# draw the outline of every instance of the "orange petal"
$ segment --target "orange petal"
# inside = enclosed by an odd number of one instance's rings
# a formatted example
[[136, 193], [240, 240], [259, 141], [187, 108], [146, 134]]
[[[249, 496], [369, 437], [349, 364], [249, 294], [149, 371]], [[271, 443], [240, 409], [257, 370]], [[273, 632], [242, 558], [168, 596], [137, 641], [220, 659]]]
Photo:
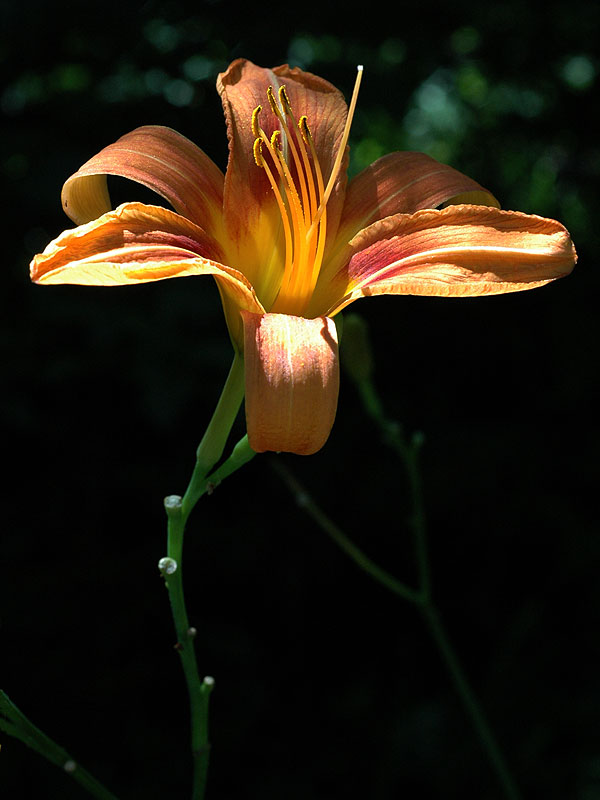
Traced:
[[344, 246], [361, 230], [381, 219], [400, 213], [413, 213], [424, 208], [436, 208], [446, 204], [470, 204], [501, 207], [494, 196], [469, 177], [450, 167], [422, 153], [412, 152], [393, 152], [377, 160], [351, 180], [348, 186], [340, 224], [335, 242], [331, 244], [325, 255], [325, 264], [322, 272], [324, 281], [332, 278], [339, 268]]
[[246, 385], [246, 414], [249, 442], [252, 449], [258, 452], [279, 451], [308, 455], [317, 452], [327, 440], [335, 418], [339, 388], [339, 367], [337, 334], [334, 322], [326, 317], [310, 319], [281, 314], [258, 314], [242, 312], [244, 323], [244, 350]]
[[362, 296], [385, 293], [448, 296], [469, 296], [510, 292], [533, 288], [570, 273], [576, 261], [576, 253], [567, 230], [558, 222], [538, 216], [480, 206], [460, 205], [438, 210], [424, 210], [411, 215], [398, 215], [381, 220], [358, 234], [350, 244], [346, 265], [327, 288], [322, 289], [320, 312], [336, 313], [349, 303]]
[[[128, 203], [87, 224], [66, 231], [48, 245], [43, 253], [35, 256], [31, 264], [31, 279], [39, 283], [78, 283], [98, 285], [129, 283], [168, 277], [169, 262], [180, 262], [198, 257], [218, 261], [222, 258], [219, 245], [198, 226], [181, 216], [164, 208], [137, 203]], [[157, 278], [146, 277], [159, 266], [161, 273]], [[100, 263], [106, 266], [105, 272], [99, 268]]]
[[243, 308], [259, 313], [264, 311], [247, 279], [238, 271], [219, 263], [220, 251], [215, 241], [196, 225], [185, 218], [164, 208], [136, 203], [123, 205], [87, 224], [63, 233], [47, 247], [44, 253], [35, 256], [30, 266], [32, 281], [47, 284], [122, 285], [197, 275], [213, 275], [216, 279], [223, 299], [231, 336], [241, 350], [242, 332], [238, 309]]
[[349, 184], [343, 211], [343, 225], [353, 226], [355, 233], [380, 219], [399, 213], [413, 213], [424, 208], [436, 208], [461, 195], [463, 203], [500, 207], [498, 202], [491, 194], [472, 179], [424, 154], [416, 152], [394, 152], [380, 158], [356, 176]]
[[[271, 69], [262, 68], [244, 59], [238, 59], [231, 64], [227, 70], [218, 76], [217, 87], [222, 99], [227, 123], [230, 154], [225, 181], [224, 210], [228, 232], [231, 236], [243, 238], [260, 224], [256, 221], [263, 208], [276, 207], [265, 172], [256, 166], [253, 153], [254, 136], [251, 125], [252, 113], [259, 104], [263, 109], [259, 122], [269, 137], [280, 125], [270, 109], [266, 91], [270, 85], [276, 91], [284, 84], [296, 119], [306, 115], [326, 184], [342, 137], [347, 113], [346, 104], [342, 95], [333, 85], [315, 75], [285, 65]], [[328, 225], [335, 229], [343, 201], [346, 177], [343, 169], [327, 207]]]
[[143, 126], [125, 135], [93, 157], [65, 182], [62, 193], [63, 207], [72, 220], [78, 224], [85, 224], [111, 209], [111, 204], [107, 188], [106, 175], [118, 175], [145, 185], [168, 201], [178, 213], [199, 224], [212, 235], [218, 235], [221, 223], [224, 175], [204, 152], [189, 140], [172, 129], [161, 126]]

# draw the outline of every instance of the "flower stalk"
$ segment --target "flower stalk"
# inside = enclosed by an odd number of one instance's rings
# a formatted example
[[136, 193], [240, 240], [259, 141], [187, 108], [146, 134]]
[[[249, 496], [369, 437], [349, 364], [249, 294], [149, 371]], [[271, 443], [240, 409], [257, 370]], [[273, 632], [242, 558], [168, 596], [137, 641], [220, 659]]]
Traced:
[[164, 505], [168, 520], [167, 531], [167, 556], [159, 561], [159, 567], [168, 591], [176, 634], [175, 648], [179, 654], [188, 691], [190, 710], [190, 744], [193, 762], [192, 800], [203, 800], [206, 789], [210, 750], [208, 713], [210, 695], [214, 686], [214, 679], [209, 675], [201, 679], [195, 651], [196, 628], [190, 625], [185, 602], [183, 579], [183, 549], [185, 529], [190, 514], [201, 497], [250, 460], [256, 454], [250, 449], [246, 435], [235, 446], [230, 456], [219, 468], [213, 469], [221, 457], [244, 395], [243, 359], [237, 353], [214, 413], [198, 448], [195, 468], [184, 496], [172, 495], [165, 498]]
[[[244, 395], [243, 359], [236, 355], [215, 411], [198, 448], [196, 464], [185, 496], [171, 495], [165, 498], [164, 505], [168, 520], [167, 531], [167, 555], [159, 560], [159, 568], [168, 590], [176, 634], [175, 648], [179, 654], [188, 690], [190, 709], [190, 741], [193, 763], [192, 800], [203, 800], [206, 789], [210, 749], [208, 720], [209, 700], [215, 681], [211, 676], [200, 677], [194, 645], [197, 631], [189, 622], [185, 601], [182, 569], [184, 534], [188, 518], [199, 499], [253, 458], [256, 453], [249, 447], [247, 435], [243, 436], [223, 463], [214, 469], [221, 457]], [[0, 691], [0, 731], [20, 740], [51, 762], [60, 767], [97, 800], [118, 800], [115, 796], [74, 760], [70, 754], [34, 725], [4, 693]]]
[[239, 411], [244, 395], [244, 364], [242, 356], [236, 352], [230, 371], [215, 410], [197, 450], [195, 467], [189, 484], [182, 501], [182, 514], [184, 518], [184, 523], [198, 500], [207, 489], [207, 476], [223, 454], [231, 429]]
[[213, 684], [212, 679], [200, 679], [194, 645], [195, 629], [190, 626], [185, 603], [182, 566], [184, 531], [186, 519], [183, 514], [181, 498], [175, 495], [165, 498], [165, 508], [168, 518], [168, 566], [162, 571], [168, 591], [177, 638], [175, 648], [179, 654], [188, 690], [190, 709], [190, 743], [194, 767], [192, 800], [202, 800], [206, 786], [210, 745], [208, 735], [208, 703]]

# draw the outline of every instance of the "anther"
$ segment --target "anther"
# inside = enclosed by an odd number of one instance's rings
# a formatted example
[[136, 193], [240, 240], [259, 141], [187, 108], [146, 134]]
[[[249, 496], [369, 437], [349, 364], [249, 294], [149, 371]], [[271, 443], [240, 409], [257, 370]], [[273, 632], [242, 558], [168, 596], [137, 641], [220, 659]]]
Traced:
[[286, 89], [285, 85], [282, 85], [279, 90], [279, 99], [282, 106], [286, 115], [291, 116], [291, 105]]
[[259, 137], [261, 129], [258, 120], [259, 115], [262, 110], [262, 106], [259, 105], [253, 110], [251, 122], [252, 131], [255, 137]]
[[310, 131], [308, 124], [308, 119], [306, 115], [300, 117], [298, 123], [298, 127], [307, 146], [312, 137]]
[[270, 141], [272, 146], [274, 150], [281, 151], [281, 132], [278, 128], [273, 133]]
[[273, 87], [269, 86], [267, 90], [267, 96], [272, 110], [275, 115], [279, 118], [281, 118], [281, 110], [275, 98]]
[[262, 155], [262, 141], [260, 138], [256, 138], [254, 142], [253, 149], [253, 153], [255, 162], [257, 166], [263, 168], [264, 166], [264, 161]]

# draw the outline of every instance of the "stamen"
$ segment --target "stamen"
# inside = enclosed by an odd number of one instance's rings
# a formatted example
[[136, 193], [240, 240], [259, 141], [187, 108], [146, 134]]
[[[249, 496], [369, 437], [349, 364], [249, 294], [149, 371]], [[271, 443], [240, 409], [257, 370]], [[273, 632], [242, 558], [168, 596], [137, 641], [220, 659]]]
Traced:
[[[281, 132], [275, 129], [270, 141], [266, 133], [260, 125], [258, 119], [262, 106], [258, 106], [253, 112], [251, 125], [254, 134], [260, 142], [265, 144], [268, 150], [281, 178], [283, 179], [283, 174], [276, 151], [281, 148], [278, 141]], [[263, 162], [258, 166], [265, 166], [263, 158]], [[262, 144], [261, 145], [260, 153], [262, 157]], [[256, 141], [254, 146], [256, 149]], [[255, 158], [256, 161], [256, 153]]]
[[[273, 191], [282, 221], [285, 244], [285, 258], [277, 296], [270, 310], [274, 312], [302, 315], [307, 307], [319, 277], [325, 249], [327, 225], [327, 204], [339, 175], [346, 149], [362, 76], [362, 66], [358, 66], [358, 72], [341, 139], [326, 186], [306, 114], [297, 123], [285, 86], [280, 87], [277, 96], [270, 85], [267, 91], [269, 106], [279, 125], [269, 138], [259, 122], [261, 105], [254, 109], [251, 122], [254, 135], [254, 161], [264, 170]], [[271, 158], [267, 158], [263, 145]]]
[[286, 99], [289, 111], [287, 112], [295, 127], [300, 130], [299, 146], [300, 152], [302, 158], [303, 170], [297, 164], [298, 174], [309, 176], [307, 193], [308, 197], [305, 201], [305, 206], [307, 213], [307, 227], [318, 207], [318, 203], [310, 162], [306, 148], [306, 141], [303, 134], [302, 125], [302, 119], [306, 120], [305, 115], [297, 124], [286, 95]]
[[[288, 203], [287, 206], [292, 218], [292, 229], [295, 235], [293, 239], [293, 257], [290, 266], [290, 275], [293, 271], [293, 265], [305, 258], [305, 238], [304, 234], [306, 229], [304, 218], [302, 205], [297, 190], [281, 149], [277, 148], [275, 151], [279, 160], [278, 168], [285, 181], [285, 186]], [[286, 274], [284, 270], [284, 281], [286, 278]]]
[[[323, 190], [323, 186], [322, 173], [308, 124], [308, 119], [304, 114], [297, 124], [301, 134], [304, 145], [309, 147], [313, 161], [318, 187], [318, 195], [322, 198]], [[315, 192], [314, 182], [311, 182], [311, 216], [316, 213], [317, 205], [317, 196]], [[310, 172], [310, 166], [305, 146], [302, 149], [306, 169]]]
[[[310, 176], [310, 169], [306, 154], [300, 146], [303, 164], [304, 162], [304, 171], [302, 167], [294, 139], [291, 135], [286, 119], [286, 115], [290, 117], [295, 126], [295, 121], [292, 112], [288, 96], [284, 85], [279, 88], [278, 95], [281, 106], [277, 103], [271, 86], [267, 93], [272, 110], [280, 122], [293, 158], [300, 185], [300, 194], [302, 198], [302, 207], [304, 212], [305, 226], [309, 226], [313, 211], [316, 206], [309, 205], [311, 199], [307, 185], [305, 174], [305, 170]], [[281, 112], [281, 107], [284, 109], [285, 115]]]
[[273, 174], [262, 155], [262, 138], [257, 138], [254, 143], [254, 155], [257, 165], [264, 169], [276, 199], [283, 225], [285, 242], [285, 256], [284, 273], [291, 268], [293, 249], [293, 241], [289, 218], [285, 204], [277, 183], [274, 178]]
[[[322, 210], [318, 227], [318, 232], [317, 247], [310, 281], [313, 287], [316, 283], [320, 268], [325, 247], [326, 235], [326, 222], [327, 220], [326, 207], [321, 199]], [[324, 183], [319, 161], [313, 139], [309, 129], [307, 117], [303, 116], [300, 120], [300, 129], [304, 140], [310, 149], [315, 169], [319, 197], [323, 198], [324, 192]], [[307, 232], [307, 238], [314, 236], [314, 220]]]
[[355, 110], [363, 72], [363, 65], [358, 65], [355, 83], [341, 142], [332, 169], [328, 183], [323, 194], [319, 208], [312, 222], [311, 228], [315, 226], [320, 218], [328, 201], [339, 173], [349, 136], [351, 124]]

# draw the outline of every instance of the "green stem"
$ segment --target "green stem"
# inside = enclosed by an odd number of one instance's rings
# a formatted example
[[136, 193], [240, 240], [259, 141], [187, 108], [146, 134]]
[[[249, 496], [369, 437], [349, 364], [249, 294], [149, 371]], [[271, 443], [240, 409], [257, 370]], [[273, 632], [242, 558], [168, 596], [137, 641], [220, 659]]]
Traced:
[[257, 453], [250, 448], [247, 435], [244, 435], [234, 447], [230, 456], [221, 466], [209, 474], [206, 480], [206, 491], [210, 492], [215, 488], [226, 478], [242, 466], [250, 461]]
[[213, 677], [207, 676], [201, 680], [194, 646], [196, 629], [190, 626], [185, 603], [183, 583], [183, 546], [186, 523], [195, 505], [202, 496], [250, 460], [256, 454], [250, 449], [246, 435], [235, 446], [229, 458], [217, 469], [210, 471], [221, 457], [244, 395], [244, 375], [242, 358], [236, 354], [222, 393], [214, 413], [198, 448], [195, 468], [184, 496], [172, 495], [166, 498], [164, 504], [168, 519], [167, 557], [158, 562], [168, 589], [177, 639], [176, 648], [179, 654], [188, 690], [190, 709], [190, 741], [193, 763], [193, 777], [192, 800], [203, 800], [206, 788], [210, 748], [208, 719], [209, 699], [214, 683]]
[[100, 800], [117, 800], [116, 796], [108, 790], [88, 772], [73, 759], [70, 754], [34, 725], [7, 696], [4, 692], [0, 690], [0, 730], [21, 741], [51, 762], [65, 771], [72, 779], [78, 783], [92, 796]]
[[355, 382], [366, 411], [379, 427], [382, 438], [399, 456], [405, 469], [411, 493], [413, 508], [411, 519], [419, 577], [419, 585], [422, 593], [429, 595], [431, 584], [430, 568], [427, 550], [425, 517], [423, 493], [419, 461], [419, 453], [424, 440], [422, 434], [414, 434], [410, 443], [406, 442], [402, 428], [396, 421], [387, 418], [380, 398], [370, 377]]
[[195, 467], [190, 482], [183, 498], [183, 512], [186, 520], [198, 500], [206, 490], [206, 478], [210, 471], [222, 456], [228, 437], [239, 410], [244, 394], [244, 366], [242, 357], [236, 353], [224, 387], [212, 417], [197, 450]]
[[357, 566], [390, 591], [414, 603], [419, 601], [419, 593], [396, 578], [367, 557], [365, 553], [357, 547], [341, 529], [330, 519], [314, 501], [289, 470], [280, 460], [273, 459], [272, 466], [286, 484], [294, 496], [298, 504], [340, 548], [354, 561]]
[[[296, 498], [297, 502], [306, 512], [354, 562], [362, 570], [388, 590], [412, 603], [420, 612], [449, 672], [457, 692], [478, 734], [508, 800], [519, 800], [520, 795], [514, 783], [495, 739], [446, 633], [432, 599], [430, 588], [417, 590], [410, 587], [373, 562], [320, 508], [288, 469], [279, 462], [274, 462], [274, 467]], [[425, 561], [420, 568], [420, 574], [429, 576], [428, 558], [424, 540], [424, 530], [420, 526], [416, 529], [418, 538], [417, 557]]]
[[434, 604], [428, 599], [420, 604], [420, 610], [436, 645], [450, 674], [455, 687], [489, 758], [493, 768], [504, 791], [506, 797], [510, 800], [518, 800], [521, 796], [512, 778], [495, 738], [478, 702], [446, 633]]
[[371, 377], [367, 376], [356, 383], [366, 409], [379, 427], [382, 437], [399, 455], [405, 468], [411, 492], [413, 507], [411, 519], [419, 578], [420, 591], [415, 595], [415, 602], [449, 672], [455, 688], [472, 723], [508, 800], [518, 800], [520, 796], [500, 749], [439, 617], [437, 609], [433, 601], [431, 575], [427, 542], [424, 504], [421, 474], [419, 463], [419, 452], [424, 440], [422, 434], [413, 435], [411, 442], [407, 443], [400, 425], [387, 418]]
[[208, 702], [213, 683], [212, 678], [200, 679], [194, 646], [195, 630], [189, 623], [184, 597], [182, 564], [184, 532], [186, 520], [182, 512], [182, 501], [178, 496], [172, 496], [165, 499], [165, 507], [168, 517], [167, 563], [163, 568], [169, 595], [177, 639], [176, 648], [179, 654], [188, 690], [190, 709], [190, 741], [193, 763], [193, 785], [192, 796], [193, 800], [201, 800], [204, 795], [207, 777], [210, 745], [208, 727]]

